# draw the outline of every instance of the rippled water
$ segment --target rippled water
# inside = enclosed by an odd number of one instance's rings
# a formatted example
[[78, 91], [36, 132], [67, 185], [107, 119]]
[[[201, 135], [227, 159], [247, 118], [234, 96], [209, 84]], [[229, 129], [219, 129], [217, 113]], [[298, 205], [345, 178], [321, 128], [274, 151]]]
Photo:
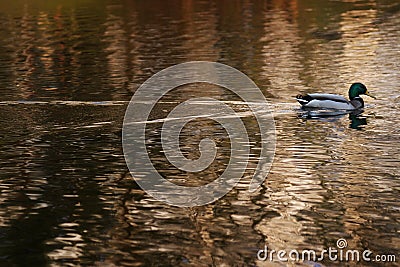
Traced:
[[[400, 188], [400, 129], [400, 2], [384, 0], [358, 1], [191, 1], [62, 1], [19, 1], [0, 3], [0, 145], [0, 264], [10, 266], [187, 266], [281, 266], [287, 263], [257, 261], [257, 252], [266, 245], [271, 249], [314, 249], [318, 251], [335, 246], [338, 238], [345, 238], [350, 249], [369, 249], [375, 254], [396, 254], [398, 263], [400, 248], [400, 205], [398, 199]], [[250, 195], [245, 180], [216, 203], [194, 208], [173, 207], [155, 200], [140, 189], [127, 170], [121, 147], [121, 127], [127, 103], [139, 85], [156, 72], [166, 67], [191, 60], [217, 61], [237, 68], [254, 80], [274, 108], [277, 139], [275, 159], [269, 175], [261, 188]], [[149, 154], [161, 173], [176, 183], [199, 185], [215, 179], [225, 168], [230, 156], [229, 138], [221, 126], [209, 120], [198, 119], [188, 124], [181, 133], [182, 152], [190, 158], [199, 157], [197, 146], [202, 138], [212, 136], [218, 147], [217, 160], [200, 175], [183, 173], [166, 162], [160, 147], [160, 123], [149, 124], [147, 131]], [[364, 98], [366, 105], [364, 113], [357, 117], [348, 115], [313, 119], [303, 119], [294, 98], [297, 93], [328, 92], [346, 95], [348, 86], [355, 81], [362, 81], [379, 99]], [[239, 112], [248, 129], [251, 147], [251, 159], [244, 176], [252, 176], [259, 155], [260, 133], [253, 116], [238, 102], [238, 98], [226, 89], [201, 84], [176, 89], [164, 97], [152, 113], [152, 119], [164, 118], [173, 107], [192, 97], [209, 96], [229, 104]], [[320, 263], [327, 266], [344, 264], [326, 260]], [[314, 261], [297, 263], [306, 266], [319, 266]], [[362, 265], [377, 266], [377, 262], [363, 262]]]

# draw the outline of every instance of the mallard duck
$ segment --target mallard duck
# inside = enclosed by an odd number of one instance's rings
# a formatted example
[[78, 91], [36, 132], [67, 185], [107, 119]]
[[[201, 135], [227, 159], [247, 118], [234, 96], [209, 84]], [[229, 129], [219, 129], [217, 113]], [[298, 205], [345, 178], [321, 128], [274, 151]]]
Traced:
[[353, 110], [362, 109], [364, 106], [364, 100], [359, 96], [363, 94], [369, 96], [375, 99], [375, 96], [371, 95], [368, 91], [365, 85], [361, 83], [353, 83], [350, 87], [349, 91], [349, 95], [350, 101], [344, 97], [340, 95], [319, 93], [308, 94], [303, 96], [304, 95], [297, 95], [296, 97], [297, 101], [301, 104], [303, 108], [331, 109], [344, 110]]

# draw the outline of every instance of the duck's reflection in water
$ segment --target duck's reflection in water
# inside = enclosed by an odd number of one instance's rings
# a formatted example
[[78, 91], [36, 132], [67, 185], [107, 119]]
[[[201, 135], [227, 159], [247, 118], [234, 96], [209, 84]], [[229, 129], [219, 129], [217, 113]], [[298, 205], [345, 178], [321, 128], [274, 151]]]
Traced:
[[367, 124], [367, 119], [365, 116], [361, 116], [361, 115], [363, 112], [363, 110], [358, 110], [360, 111], [354, 111], [349, 114], [349, 118], [350, 122], [349, 127], [353, 129], [361, 130], [365, 124], [366, 126]]
[[365, 111], [363, 109], [351, 111], [338, 110], [320, 109], [300, 109], [298, 112], [298, 117], [304, 120], [319, 120], [325, 122], [334, 122], [338, 121], [347, 115], [349, 116], [350, 123], [349, 124], [349, 128], [360, 130], [363, 129], [363, 126], [367, 125], [367, 118], [361, 114]]

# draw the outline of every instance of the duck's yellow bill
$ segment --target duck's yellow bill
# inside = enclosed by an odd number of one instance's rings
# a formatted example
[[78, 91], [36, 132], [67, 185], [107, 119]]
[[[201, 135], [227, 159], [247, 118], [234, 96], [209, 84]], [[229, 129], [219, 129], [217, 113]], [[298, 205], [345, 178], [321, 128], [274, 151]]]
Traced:
[[375, 99], [377, 98], [371, 94], [367, 91], [366, 91], [365, 95], [367, 95]]

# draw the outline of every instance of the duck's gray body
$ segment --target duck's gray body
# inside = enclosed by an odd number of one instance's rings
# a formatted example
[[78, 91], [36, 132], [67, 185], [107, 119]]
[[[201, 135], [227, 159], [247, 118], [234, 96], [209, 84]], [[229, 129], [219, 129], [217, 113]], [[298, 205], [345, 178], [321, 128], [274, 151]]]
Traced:
[[361, 97], [355, 97], [350, 101], [342, 96], [333, 94], [317, 93], [309, 94], [304, 96], [300, 95], [296, 96], [297, 101], [305, 108], [329, 109], [346, 110], [354, 110], [359, 109], [364, 107], [364, 103]]

